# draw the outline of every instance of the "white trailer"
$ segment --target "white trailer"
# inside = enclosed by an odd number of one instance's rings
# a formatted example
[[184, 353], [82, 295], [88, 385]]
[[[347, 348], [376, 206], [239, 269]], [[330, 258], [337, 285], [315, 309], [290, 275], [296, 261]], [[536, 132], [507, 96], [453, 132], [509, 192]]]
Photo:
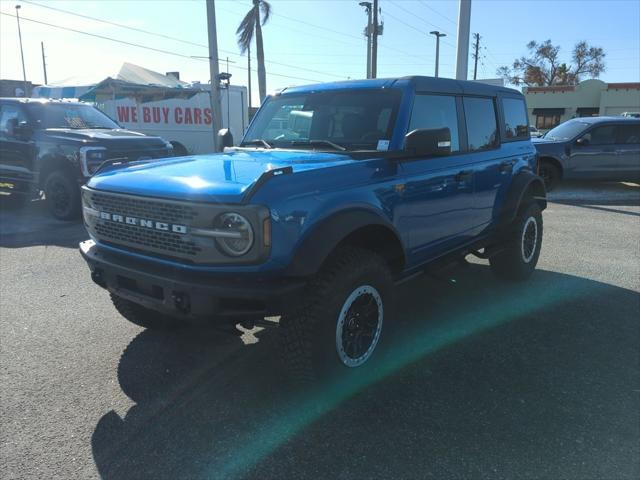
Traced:
[[[181, 88], [171, 88], [147, 85], [133, 85], [117, 80], [109, 79], [80, 97], [80, 101], [90, 101], [125, 128], [143, 133], [162, 137], [173, 145], [175, 156], [213, 152], [215, 135], [212, 129], [212, 115], [209, 91], [204, 89], [209, 86]], [[228, 89], [222, 90], [222, 127], [231, 129], [236, 144], [240, 141], [248, 125], [247, 87], [231, 85]]]

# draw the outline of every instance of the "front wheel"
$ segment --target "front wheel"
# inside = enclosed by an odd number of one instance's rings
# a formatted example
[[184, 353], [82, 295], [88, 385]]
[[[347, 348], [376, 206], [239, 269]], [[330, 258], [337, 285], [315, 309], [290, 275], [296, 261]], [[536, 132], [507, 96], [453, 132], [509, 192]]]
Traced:
[[51, 215], [57, 219], [62, 220], [73, 220], [79, 218], [81, 204], [80, 195], [78, 184], [72, 176], [72, 175], [63, 171], [54, 171], [49, 174], [44, 183], [44, 188], [45, 198]]
[[297, 381], [315, 381], [329, 379], [370, 366], [376, 353], [380, 350], [383, 340], [388, 340], [389, 320], [392, 309], [393, 284], [392, 275], [386, 261], [374, 253], [363, 249], [345, 248], [335, 253], [318, 275], [309, 285], [308, 292], [296, 310], [283, 316], [281, 322], [284, 360], [292, 378]]
[[525, 280], [533, 273], [538, 261], [541, 249], [543, 230], [543, 221], [540, 207], [537, 203], [533, 202], [520, 209], [516, 218], [506, 235], [502, 249], [489, 258], [491, 269], [498, 277], [510, 280]]

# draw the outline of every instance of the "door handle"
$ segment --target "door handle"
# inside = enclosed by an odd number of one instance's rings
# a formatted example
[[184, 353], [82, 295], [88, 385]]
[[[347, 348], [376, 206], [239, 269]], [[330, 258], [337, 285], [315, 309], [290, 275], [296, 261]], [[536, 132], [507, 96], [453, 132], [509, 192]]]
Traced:
[[456, 182], [466, 182], [472, 179], [473, 175], [473, 170], [465, 170], [458, 172], [454, 177]]
[[508, 173], [512, 172], [514, 163], [513, 161], [505, 161], [500, 164], [500, 172], [503, 173]]

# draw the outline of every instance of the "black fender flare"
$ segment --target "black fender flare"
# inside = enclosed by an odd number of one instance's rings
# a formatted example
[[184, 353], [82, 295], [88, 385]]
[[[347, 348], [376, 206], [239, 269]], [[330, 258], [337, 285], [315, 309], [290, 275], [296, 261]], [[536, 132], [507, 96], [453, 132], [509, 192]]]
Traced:
[[[336, 247], [345, 239], [359, 230], [369, 227], [376, 227], [386, 229], [395, 239], [403, 250], [401, 238], [394, 226], [378, 213], [362, 208], [355, 208], [338, 212], [324, 219], [313, 227], [296, 250], [292, 260], [286, 270], [286, 275], [297, 277], [314, 275]], [[401, 261], [404, 262], [404, 249]]]
[[515, 175], [515, 176], [506, 195], [499, 218], [498, 226], [504, 226], [508, 225], [514, 220], [526, 194], [531, 191], [533, 194], [533, 198], [537, 201], [543, 211], [547, 205], [546, 192], [543, 179], [539, 176], [529, 171], [524, 171]]

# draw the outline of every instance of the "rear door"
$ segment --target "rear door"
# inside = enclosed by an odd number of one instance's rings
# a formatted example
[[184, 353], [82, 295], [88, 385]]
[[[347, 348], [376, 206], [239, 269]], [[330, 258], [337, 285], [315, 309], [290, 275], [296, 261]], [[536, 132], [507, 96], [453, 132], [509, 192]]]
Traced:
[[640, 122], [638, 123], [627, 123], [616, 126], [616, 151], [617, 153], [618, 179], [624, 181], [637, 181], [640, 177]]
[[461, 118], [462, 103], [460, 97], [444, 94], [416, 94], [408, 131], [448, 127], [451, 133], [451, 155], [446, 157], [415, 158], [401, 162], [402, 174], [406, 181], [403, 188], [402, 196], [406, 204], [409, 228], [409, 241], [412, 260], [418, 264], [464, 242], [466, 233], [473, 225], [473, 170], [472, 159], [463, 153], [465, 147], [461, 143], [461, 132], [464, 128]]

